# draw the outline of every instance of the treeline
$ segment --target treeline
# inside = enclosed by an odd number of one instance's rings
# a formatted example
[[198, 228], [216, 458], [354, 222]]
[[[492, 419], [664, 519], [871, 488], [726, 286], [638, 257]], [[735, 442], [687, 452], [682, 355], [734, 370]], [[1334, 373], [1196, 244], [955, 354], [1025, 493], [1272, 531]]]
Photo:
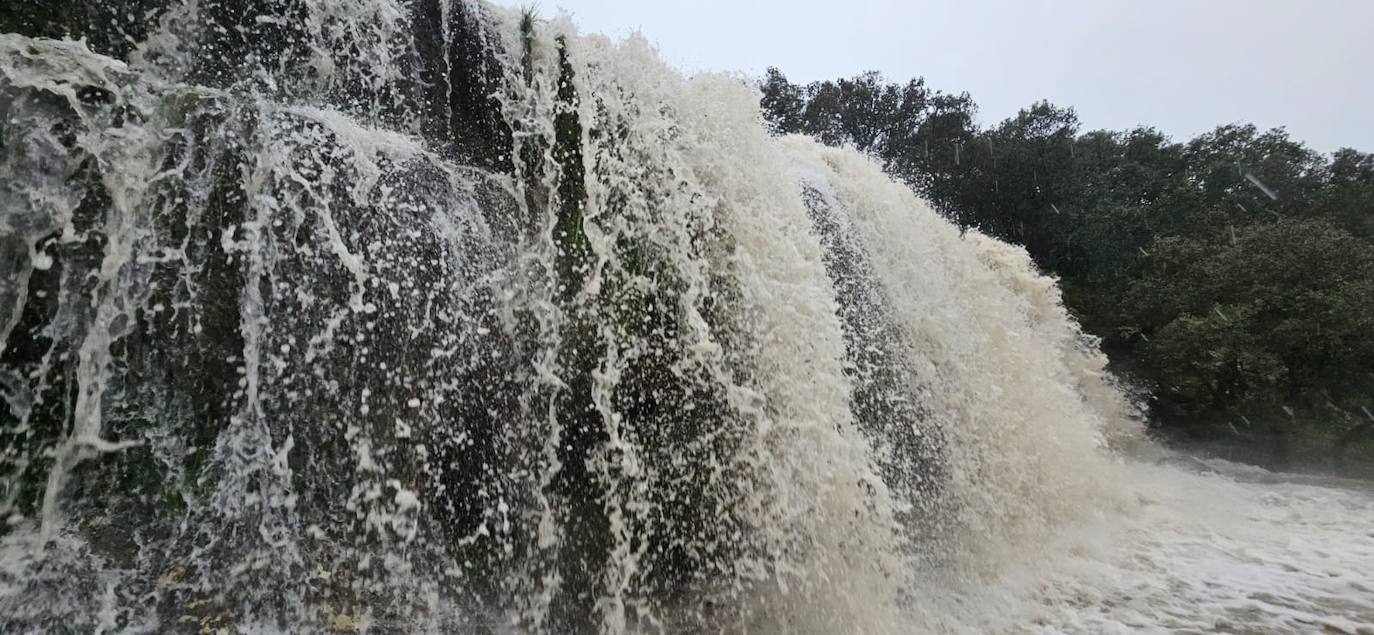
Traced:
[[1283, 129], [1261, 131], [1250, 125], [1226, 125], [1183, 143], [1147, 126], [1125, 131], [1084, 131], [1073, 109], [1039, 101], [997, 125], [979, 128], [971, 96], [933, 91], [920, 79], [896, 85], [871, 72], [853, 78], [797, 85], [772, 68], [761, 83], [764, 115], [777, 132], [809, 134], [831, 145], [849, 144], [875, 157], [954, 222], [1026, 247], [1038, 266], [1061, 279], [1066, 304], [1090, 333], [1100, 336], [1117, 372], [1148, 391], [1151, 421], [1170, 436], [1227, 445], [1240, 458], [1278, 465], [1374, 458], [1374, 155], [1346, 148], [1326, 156], [1289, 137]]

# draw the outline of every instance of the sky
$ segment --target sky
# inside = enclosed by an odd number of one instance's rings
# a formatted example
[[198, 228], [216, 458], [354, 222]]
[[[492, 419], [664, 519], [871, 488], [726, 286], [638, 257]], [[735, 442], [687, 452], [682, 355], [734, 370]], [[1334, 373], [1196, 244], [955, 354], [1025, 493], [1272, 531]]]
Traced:
[[[759, 77], [767, 66], [777, 66], [794, 82], [830, 79], [876, 69], [895, 82], [923, 75], [931, 88], [952, 92], [968, 91], [980, 107], [982, 123], [996, 123], [1041, 98], [1076, 109], [1085, 128], [1125, 129], [1149, 124], [1180, 141], [1225, 123], [1248, 122], [1263, 128], [1285, 126], [1292, 136], [1325, 153], [1345, 146], [1374, 153], [1374, 0], [1118, 0], [814, 1], [699, 0], [691, 2], [648, 0], [541, 0], [534, 6], [545, 17], [568, 11], [581, 30], [620, 38], [637, 31], [657, 44], [665, 60], [686, 72], [735, 71]], [[530, 2], [497, 0], [506, 6], [528, 6]]]

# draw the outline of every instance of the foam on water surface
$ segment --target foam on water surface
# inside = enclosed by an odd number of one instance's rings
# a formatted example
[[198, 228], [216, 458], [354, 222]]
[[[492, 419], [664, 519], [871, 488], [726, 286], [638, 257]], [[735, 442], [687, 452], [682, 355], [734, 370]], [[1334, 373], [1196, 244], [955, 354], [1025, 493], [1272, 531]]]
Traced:
[[1350, 489], [1348, 483], [1300, 484], [1271, 473], [1262, 483], [1249, 479], [1245, 468], [1220, 462], [1201, 472], [1191, 459], [1161, 463], [1127, 463], [1136, 501], [1119, 509], [1108, 509], [1067, 525], [1026, 559], [1007, 561], [1005, 569], [971, 587], [955, 583], [937, 611], [923, 615], [936, 630], [1041, 633], [1313, 633], [1374, 633], [1374, 533], [1374, 498], [1368, 488]]

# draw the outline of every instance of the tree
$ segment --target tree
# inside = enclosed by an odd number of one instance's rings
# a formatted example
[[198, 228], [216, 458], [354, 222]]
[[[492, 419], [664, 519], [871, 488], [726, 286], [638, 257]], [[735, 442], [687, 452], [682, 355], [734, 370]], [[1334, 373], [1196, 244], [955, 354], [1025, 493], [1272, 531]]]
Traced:
[[785, 76], [775, 67], [769, 67], [766, 72], [766, 78], [760, 86], [762, 94], [761, 104], [765, 118], [773, 127], [776, 132], [782, 134], [794, 134], [802, 131], [802, 111], [805, 102], [801, 88], [789, 82]]

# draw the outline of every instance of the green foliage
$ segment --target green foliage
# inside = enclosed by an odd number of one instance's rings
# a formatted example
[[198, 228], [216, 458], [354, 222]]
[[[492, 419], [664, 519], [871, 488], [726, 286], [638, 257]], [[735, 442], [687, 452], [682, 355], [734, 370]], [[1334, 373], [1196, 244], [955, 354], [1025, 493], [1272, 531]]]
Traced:
[[1354, 388], [1368, 396], [1369, 383], [1357, 380], [1374, 360], [1374, 298], [1374, 252], [1368, 243], [1324, 220], [1286, 219], [1252, 225], [1236, 231], [1235, 237], [1211, 244], [1178, 236], [1159, 240], [1127, 297], [1127, 314], [1142, 321], [1142, 329], [1156, 334], [1136, 348], [1160, 377], [1171, 381], [1174, 400], [1183, 413], [1195, 413], [1201, 406], [1225, 412], [1258, 400], [1277, 400], [1293, 406], [1356, 378]]
[[891, 85], [872, 72], [851, 79], [796, 86], [771, 68], [762, 86], [764, 115], [780, 132], [811, 134], [826, 144], [849, 144], [874, 156], [954, 222], [1024, 246], [1041, 269], [1061, 279], [1066, 303], [1088, 330], [1102, 338], [1117, 370], [1152, 390], [1151, 419], [1164, 430], [1204, 436], [1242, 435], [1258, 446], [1273, 441], [1274, 458], [1281, 461], [1289, 445], [1330, 451], [1374, 436], [1374, 364], [1374, 169], [1374, 156], [1347, 148], [1323, 157], [1280, 129], [1261, 131], [1250, 125], [1227, 125], [1180, 144], [1151, 128], [1083, 132], [1074, 110], [1040, 101], [992, 127], [978, 128], [972, 99], [927, 90], [921, 80]]

